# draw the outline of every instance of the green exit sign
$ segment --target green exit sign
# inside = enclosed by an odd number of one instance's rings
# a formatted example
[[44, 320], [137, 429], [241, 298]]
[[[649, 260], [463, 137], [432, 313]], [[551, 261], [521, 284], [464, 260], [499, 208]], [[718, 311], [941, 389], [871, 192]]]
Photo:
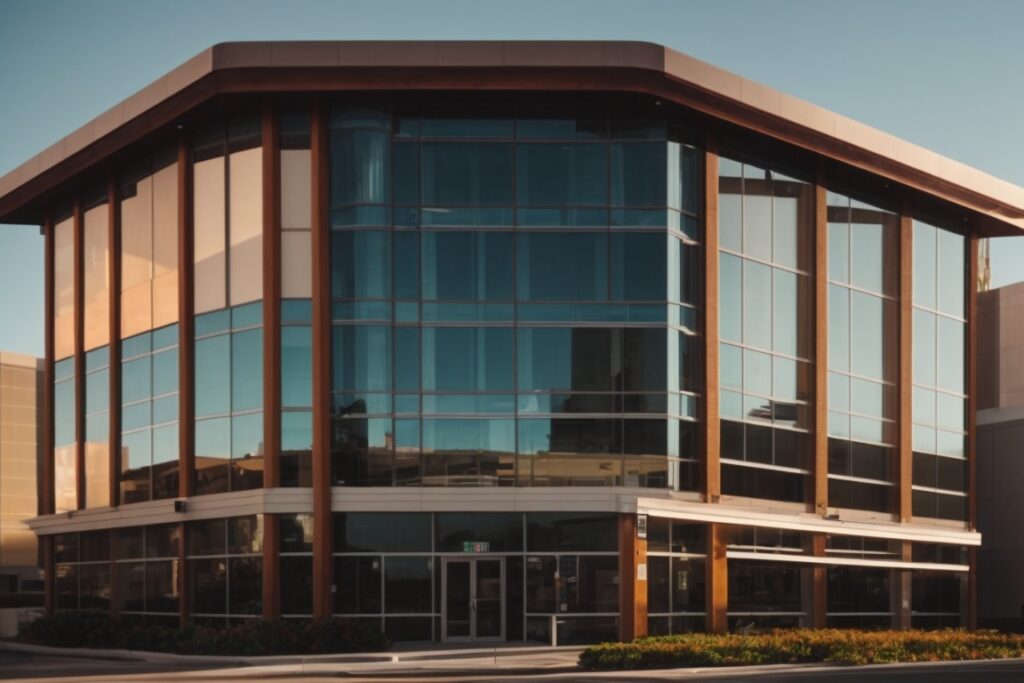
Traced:
[[468, 553], [484, 553], [490, 551], [489, 542], [480, 542], [464, 541], [463, 546], [463, 552]]

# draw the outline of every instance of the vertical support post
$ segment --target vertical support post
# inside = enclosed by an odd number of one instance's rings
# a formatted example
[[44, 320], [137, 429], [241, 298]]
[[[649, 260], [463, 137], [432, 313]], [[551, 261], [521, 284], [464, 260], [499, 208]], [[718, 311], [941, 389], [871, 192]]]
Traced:
[[84, 412], [85, 408], [85, 365], [84, 342], [84, 223], [81, 196], [76, 196], [73, 210], [74, 306], [74, 322], [75, 426], [76, 508], [82, 510], [85, 506], [84, 446], [85, 434]]
[[814, 204], [815, 227], [814, 232], [814, 323], [815, 327], [814, 344], [815, 379], [814, 386], [814, 460], [813, 464], [814, 490], [813, 500], [815, 513], [823, 516], [828, 514], [828, 320], [828, 226], [826, 189], [820, 173], [815, 187]]
[[[54, 357], [54, 280], [55, 230], [52, 215], [48, 212], [44, 219], [44, 351], [45, 359], [43, 373], [41, 443], [42, 474], [38, 488], [38, 510], [41, 515], [53, 514], [54, 510]], [[53, 536], [41, 536], [40, 541], [42, 548], [41, 558], [44, 577], [44, 610], [46, 615], [52, 615], [55, 604], [55, 581], [53, 561]]]
[[[264, 450], [264, 488], [274, 488], [280, 486], [281, 400], [281, 243], [280, 162], [278, 125], [272, 101], [268, 99], [263, 102], [262, 119], [263, 246], [263, 296], [264, 318], [263, 344]], [[263, 565], [263, 617], [276, 619], [280, 614], [280, 572], [278, 521], [276, 514], [264, 514]]]
[[[192, 161], [188, 134], [183, 132], [179, 137], [177, 155], [178, 191], [178, 258], [179, 406], [179, 496], [186, 499], [192, 494], [194, 465], [194, 290], [192, 190]], [[177, 582], [179, 598], [179, 620], [182, 627], [186, 626], [189, 616], [188, 588], [189, 584], [186, 557], [186, 526], [183, 521], [179, 526], [180, 546], [178, 556], [178, 571]]]
[[121, 469], [121, 307], [121, 269], [120, 208], [117, 178], [112, 173], [108, 180], [108, 213], [109, 283], [108, 309], [109, 313], [109, 385], [108, 389], [109, 423], [109, 498], [111, 506], [119, 506], [119, 477]]
[[[971, 530], [977, 529], [977, 462], [976, 441], [978, 400], [977, 395], [978, 318], [977, 313], [978, 256], [979, 238], [971, 234], [968, 238], [967, 297], [967, 421], [968, 510], [968, 523]], [[973, 630], [977, 628], [977, 592], [978, 588], [977, 565], [978, 547], [971, 547], [968, 551], [967, 604], [966, 627]]]
[[[811, 566], [812, 578], [812, 603], [810, 611], [811, 617], [811, 627], [816, 628], [824, 628], [827, 624], [827, 566], [818, 564]], [[816, 533], [812, 537], [812, 554], [816, 557], [826, 557], [826, 534]]]
[[699, 434], [704, 457], [701, 486], [705, 502], [717, 503], [721, 495], [720, 461], [719, 377], [719, 253], [718, 226], [719, 164], [717, 140], [712, 132], [707, 138], [704, 159], [704, 286], [703, 313], [704, 397]]
[[330, 240], [328, 216], [328, 110], [322, 99], [313, 102], [311, 136], [312, 192], [312, 294], [313, 316], [312, 332], [313, 376], [313, 447], [312, 451], [314, 536], [313, 543], [313, 618], [329, 617], [333, 609], [333, 570], [331, 528], [330, 389], [330, 293], [329, 289], [330, 257]]
[[910, 522], [912, 518], [912, 357], [913, 352], [912, 339], [913, 288], [912, 283], [913, 241], [913, 226], [909, 211], [909, 206], [905, 206], [900, 216], [899, 243], [899, 281], [898, 388], [898, 413], [896, 473], [898, 522]]
[[728, 628], [727, 614], [728, 606], [728, 579], [726, 551], [727, 541], [725, 525], [718, 523], [709, 523], [707, 535], [708, 542], [706, 572], [706, 605], [707, 619], [706, 630], [710, 632], [726, 632]]
[[628, 642], [647, 634], [647, 593], [648, 589], [647, 574], [647, 540], [639, 538], [637, 534], [637, 515], [632, 513], [619, 513], [619, 569], [620, 641]]

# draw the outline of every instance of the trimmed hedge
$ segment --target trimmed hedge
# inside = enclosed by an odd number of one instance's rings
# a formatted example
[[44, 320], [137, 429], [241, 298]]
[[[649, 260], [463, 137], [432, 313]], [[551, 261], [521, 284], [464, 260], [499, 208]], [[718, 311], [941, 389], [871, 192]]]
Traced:
[[853, 665], [858, 664], [996, 659], [1024, 657], [1024, 636], [991, 631], [935, 630], [868, 631], [829, 629], [779, 629], [757, 634], [707, 634], [701, 633], [641, 638], [629, 643], [605, 643], [586, 648], [579, 657], [579, 664], [584, 668], [605, 670], [701, 667], [824, 662]]
[[64, 647], [81, 647], [211, 655], [244, 656], [339, 653], [380, 651], [389, 648], [390, 642], [379, 630], [367, 625], [334, 619], [312, 621], [252, 619], [233, 626], [217, 627], [190, 625], [184, 629], [155, 625], [122, 625], [112, 620], [107, 613], [89, 612], [59, 612], [21, 625], [16, 641], [31, 644]]

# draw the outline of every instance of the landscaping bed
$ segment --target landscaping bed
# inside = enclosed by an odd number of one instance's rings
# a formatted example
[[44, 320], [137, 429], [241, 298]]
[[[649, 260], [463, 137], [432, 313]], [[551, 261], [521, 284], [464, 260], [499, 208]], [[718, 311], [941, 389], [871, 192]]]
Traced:
[[22, 625], [14, 642], [48, 646], [116, 649], [183, 654], [238, 656], [321, 654], [383, 651], [391, 645], [381, 631], [366, 625], [336, 619], [308, 620], [275, 620], [253, 619], [231, 626], [218, 627], [190, 625], [183, 629], [157, 625], [120, 624], [105, 613], [79, 612], [59, 612]]
[[812, 663], [858, 664], [999, 659], [1024, 657], [1024, 635], [985, 631], [946, 630], [932, 631], [910, 630], [872, 631], [828, 629], [779, 629], [756, 634], [710, 634], [700, 633], [640, 638], [630, 643], [605, 643], [589, 647], [580, 654], [579, 663], [583, 668], [604, 670]]

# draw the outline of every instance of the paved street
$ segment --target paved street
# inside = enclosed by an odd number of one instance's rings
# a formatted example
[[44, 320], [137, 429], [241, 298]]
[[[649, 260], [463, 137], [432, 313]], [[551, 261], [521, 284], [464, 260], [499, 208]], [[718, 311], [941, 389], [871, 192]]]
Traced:
[[318, 661], [244, 667], [109, 660], [33, 655], [0, 651], [0, 679], [8, 680], [76, 682], [165, 681], [179, 683], [224, 683], [235, 679], [316, 682], [346, 680], [382, 683], [420, 681], [496, 682], [503, 681], [613, 682], [620, 683], [666, 680], [687, 681], [733, 681], [737, 682], [794, 681], [798, 683], [852, 683], [864, 680], [931, 683], [978, 682], [1007, 682], [1024, 680], [1024, 661], [904, 665], [842, 668], [822, 667], [760, 667], [743, 671], [709, 670], [682, 670], [627, 672], [588, 672], [575, 670], [576, 653], [572, 652], [398, 662], [346, 663]]

